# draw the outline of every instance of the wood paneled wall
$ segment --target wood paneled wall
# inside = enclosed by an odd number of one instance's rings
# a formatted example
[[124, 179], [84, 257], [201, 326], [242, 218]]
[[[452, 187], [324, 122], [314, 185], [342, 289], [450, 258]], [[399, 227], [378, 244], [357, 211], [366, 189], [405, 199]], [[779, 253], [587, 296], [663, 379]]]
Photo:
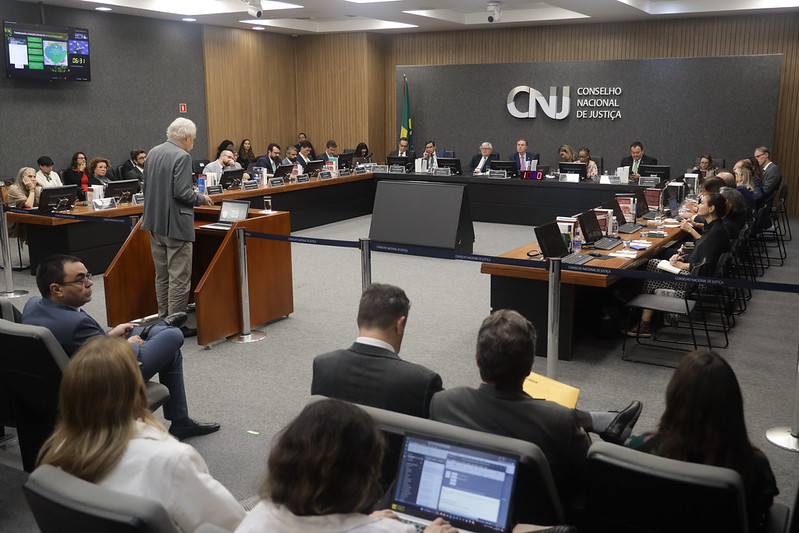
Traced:
[[[237, 147], [244, 138], [250, 138], [256, 155], [264, 155], [269, 142], [296, 142], [297, 124], [296, 117], [297, 97], [295, 69], [296, 54], [295, 50], [296, 40], [284, 35], [205, 25], [203, 33], [203, 44], [206, 86], [208, 131], [208, 158], [213, 159], [222, 140], [231, 139]], [[200, 157], [199, 150], [195, 157]]]
[[[295, 142], [296, 131], [306, 131], [320, 154], [328, 137], [337, 139], [340, 151], [364, 139], [376, 155], [384, 154], [395, 146], [397, 134], [395, 66], [414, 65], [567, 61], [674, 57], [694, 57], [780, 53], [784, 56], [773, 153], [790, 188], [789, 208], [796, 213], [799, 201], [799, 12], [791, 12], [631, 23], [562, 25], [470, 31], [379, 35], [365, 33], [290, 37], [257, 32], [207, 27], [204, 36], [208, 103], [209, 143], [214, 148], [224, 137], [239, 141], [244, 136], [251, 136], [262, 151], [259, 135]], [[277, 55], [281, 76], [278, 82], [264, 71], [268, 63], [263, 58]], [[233, 75], [213, 74], [224, 59], [235, 68]], [[278, 120], [259, 119], [263, 109], [275, 114]], [[244, 64], [251, 65], [252, 72], [245, 72]]]

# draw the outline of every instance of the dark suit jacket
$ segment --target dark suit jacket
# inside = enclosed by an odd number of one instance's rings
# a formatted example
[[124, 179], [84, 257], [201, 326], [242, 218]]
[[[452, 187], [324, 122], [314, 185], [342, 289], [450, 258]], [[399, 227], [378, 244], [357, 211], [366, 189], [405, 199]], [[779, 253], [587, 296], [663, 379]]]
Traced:
[[329, 157], [327, 153], [327, 151], [326, 151], [322, 153], [322, 155], [316, 160], [321, 160], [325, 162], [325, 163], [329, 161]]
[[[474, 171], [479, 164], [482, 158], [482, 154], [478, 153], [472, 157], [470, 164], [470, 170]], [[491, 168], [491, 161], [498, 159], [497, 154], [491, 153], [488, 157], [485, 165], [482, 171], [484, 172]]]
[[773, 199], [774, 195], [778, 193], [782, 180], [782, 176], [780, 168], [772, 162], [768, 166], [763, 173], [762, 187], [763, 191], [763, 197], [762, 201], [764, 205], [770, 204]]
[[96, 320], [81, 310], [77, 310], [40, 297], [33, 297], [26, 304], [23, 311], [23, 324], [35, 325], [45, 327], [51, 331], [68, 356], [72, 356], [74, 352], [90, 338], [99, 335], [106, 335], [105, 331]]
[[382, 348], [356, 342], [348, 349], [338, 350], [317, 356], [313, 363], [313, 375], [311, 394], [318, 394], [343, 400], [426, 418], [428, 417], [430, 400], [434, 393], [442, 390], [442, 380], [438, 374], [420, 365], [404, 361], [391, 351]]
[[[641, 162], [638, 164], [649, 165], [657, 165], [657, 159], [653, 157], [643, 154], [641, 158]], [[633, 161], [632, 156], [628, 156], [621, 159], [620, 167], [628, 166], [632, 167]]]
[[[509, 158], [510, 161], [515, 161], [517, 170], [517, 172], [521, 172], [521, 160], [519, 156], [518, 152], [514, 152]], [[525, 154], [527, 161], [536, 160], [538, 161], [538, 164], [542, 164], [538, 153], [534, 153], [529, 151]]]
[[[415, 151], [411, 150], [408, 150], [405, 157], [409, 157], [407, 158], [412, 161], [416, 159]], [[399, 155], [399, 151], [397, 150], [392, 150], [388, 155], [392, 157], [400, 156]]]
[[134, 166], [133, 168], [123, 168], [122, 176], [119, 178], [125, 180], [133, 179], [137, 179], [141, 183], [143, 180], [143, 172], [138, 169], [139, 168]]
[[280, 166], [281, 162], [280, 160], [275, 160], [268, 156], [269, 155], [265, 155], [257, 159], [256, 166], [267, 168], [266, 173], [269, 174], [274, 174], [275, 170]]
[[476, 389], [468, 387], [458, 387], [440, 392], [433, 397], [430, 407], [430, 419], [458, 426], [532, 442], [540, 447], [550, 463], [554, 480], [564, 503], [578, 492], [582, 480], [581, 476], [586, 462], [586, 454], [591, 442], [587, 434], [579, 428], [576, 411], [546, 400], [534, 399], [522, 391], [499, 391], [492, 386], [484, 383]]

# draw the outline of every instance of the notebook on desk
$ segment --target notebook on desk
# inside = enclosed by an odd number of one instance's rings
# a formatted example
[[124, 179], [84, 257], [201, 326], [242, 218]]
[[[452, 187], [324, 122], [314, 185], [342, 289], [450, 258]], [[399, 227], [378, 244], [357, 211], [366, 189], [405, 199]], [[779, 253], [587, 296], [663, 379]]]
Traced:
[[223, 200], [218, 222], [199, 226], [199, 228], [226, 231], [230, 229], [235, 222], [246, 219], [250, 205], [250, 201], [240, 200]]
[[440, 516], [462, 532], [510, 532], [512, 527], [511, 518], [511, 503], [519, 465], [519, 456], [498, 450], [487, 450], [463, 443], [457, 443], [428, 436], [405, 434], [391, 508], [402, 520], [422, 529]]

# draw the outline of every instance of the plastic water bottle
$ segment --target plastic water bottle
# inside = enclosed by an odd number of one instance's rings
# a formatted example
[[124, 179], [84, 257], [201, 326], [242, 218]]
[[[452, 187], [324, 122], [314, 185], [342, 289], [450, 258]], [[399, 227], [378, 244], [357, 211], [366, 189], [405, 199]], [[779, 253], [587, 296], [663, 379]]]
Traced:
[[611, 230], [610, 234], [613, 238], [614, 237], [618, 236], [618, 221], [616, 217], [612, 215]]
[[582, 240], [580, 235], [579, 234], [575, 234], [572, 244], [573, 246], [573, 252], [576, 253], [580, 253], [582, 249]]

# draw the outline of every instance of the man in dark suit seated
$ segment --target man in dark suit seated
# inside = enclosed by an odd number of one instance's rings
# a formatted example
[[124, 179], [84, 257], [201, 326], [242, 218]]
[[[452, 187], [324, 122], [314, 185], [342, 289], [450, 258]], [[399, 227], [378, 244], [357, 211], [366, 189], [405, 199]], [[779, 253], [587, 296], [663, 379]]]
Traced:
[[645, 154], [643, 146], [641, 142], [635, 141], [630, 146], [630, 151], [631, 155], [623, 158], [620, 163], [620, 167], [628, 166], [630, 169], [629, 179], [636, 182], [640, 176], [637, 168], [641, 165], [657, 165], [657, 159]]
[[437, 168], [437, 158], [447, 156], [445, 150], [436, 149], [435, 141], [430, 140], [425, 143], [425, 150], [422, 155], [422, 171], [426, 171]]
[[420, 365], [404, 361], [398, 357], [405, 329], [410, 303], [403, 290], [391, 285], [373, 283], [362, 293], [357, 319], [359, 336], [349, 348], [335, 351], [317, 356], [314, 360], [311, 393], [426, 418], [429, 411], [429, 402], [434, 393], [442, 390], [442, 380], [438, 374]]
[[281, 163], [280, 154], [281, 156], [281, 147], [275, 143], [270, 143], [268, 146], [267, 153], [256, 161], [256, 166], [265, 168], [267, 175], [273, 175]]
[[491, 166], [490, 162], [497, 159], [497, 155], [492, 153], [493, 147], [490, 142], [486, 141], [480, 145], [480, 153], [474, 155], [471, 160], [470, 165], [470, 170], [474, 173], [481, 173], [488, 172]]
[[535, 161], [540, 162], [539, 155], [538, 153], [528, 152], [528, 142], [524, 139], [519, 139], [516, 144], [516, 153], [510, 156], [509, 160], [516, 162], [517, 171], [520, 173], [527, 170], [532, 170], [532, 162]]
[[403, 157], [407, 157], [411, 162], [415, 160], [415, 153], [413, 150], [409, 150], [409, 139], [406, 137], [400, 137], [397, 150], [392, 150], [388, 155], [392, 157], [396, 156]]
[[186, 313], [177, 313], [146, 328], [134, 330], [137, 325], [132, 323], [121, 324], [106, 332], [99, 323], [80, 308], [91, 300], [93, 281], [84, 264], [77, 257], [66, 255], [55, 255], [47, 258], [39, 264], [36, 277], [36, 282], [42, 297], [31, 298], [24, 307], [22, 323], [45, 327], [51, 331], [69, 357], [90, 338], [99, 335], [126, 337], [133, 347], [139, 361], [144, 379], [148, 380], [158, 373], [160, 382], [168, 388], [171, 397], [164, 405], [164, 417], [172, 422], [168, 432], [180, 439], [212, 433], [220, 429], [219, 423], [198, 423], [188, 416], [183, 375], [181, 348], [184, 338], [179, 326], [186, 320]]
[[122, 174], [119, 178], [124, 180], [133, 179], [137, 179], [141, 185], [143, 178], [143, 170], [146, 159], [146, 154], [145, 150], [135, 149], [130, 152], [130, 159], [126, 161], [122, 165]]
[[326, 163], [332, 156], [333, 158], [337, 157], [337, 144], [335, 140], [328, 140], [326, 144], [326, 150], [319, 159], [323, 160]]
[[601, 412], [591, 413], [568, 408], [551, 401], [535, 399], [523, 391], [523, 384], [533, 367], [536, 334], [533, 325], [516, 311], [506, 309], [494, 312], [483, 321], [478, 334], [476, 350], [476, 362], [483, 382], [478, 388], [458, 387], [437, 393], [430, 403], [430, 418], [450, 424], [528, 441], [539, 446], [550, 462], [555, 480], [562, 495], [574, 494], [591, 440], [585, 431], [597, 432], [602, 439], [621, 444], [628, 438], [642, 408], [641, 403], [636, 400], [621, 412]]
[[770, 157], [770, 150], [765, 146], [760, 146], [754, 150], [754, 157], [763, 170], [763, 176], [762, 183], [763, 195], [761, 201], [761, 205], [770, 205], [774, 197], [778, 192], [780, 188], [782, 180], [781, 170], [777, 165], [773, 163]]

